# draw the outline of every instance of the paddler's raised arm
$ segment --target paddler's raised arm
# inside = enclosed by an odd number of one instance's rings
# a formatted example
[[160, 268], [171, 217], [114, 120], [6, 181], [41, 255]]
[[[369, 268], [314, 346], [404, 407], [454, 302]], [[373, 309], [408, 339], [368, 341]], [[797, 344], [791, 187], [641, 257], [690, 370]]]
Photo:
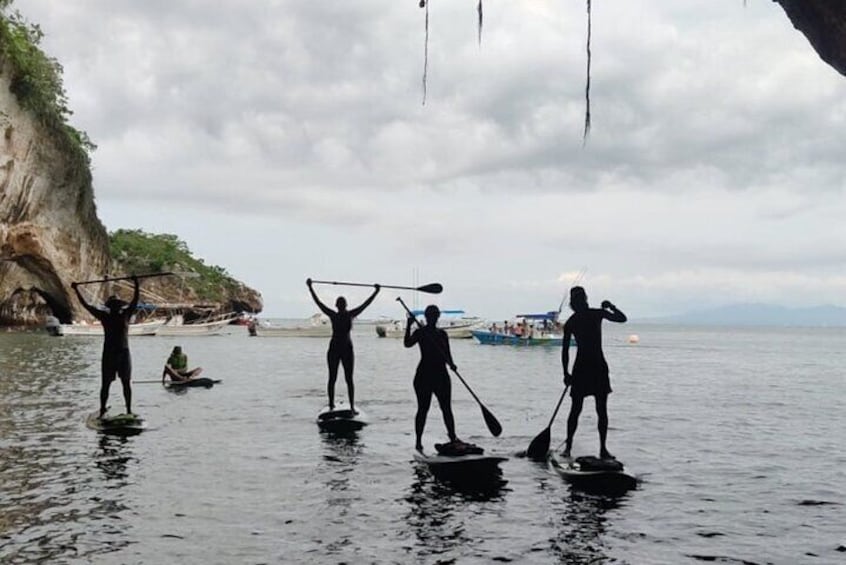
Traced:
[[381, 287], [378, 283], [374, 285], [375, 289], [373, 293], [360, 305], [354, 309], [350, 310], [351, 317], [356, 317], [362, 313], [373, 301], [380, 291]]
[[134, 284], [134, 291], [133, 296], [126, 310], [127, 315], [131, 315], [137, 308], [139, 302], [140, 294], [140, 284], [139, 280], [137, 276], [133, 275], [132, 279]]
[[308, 278], [306, 281], [307, 286], [313, 300], [321, 311], [328, 316], [332, 316], [335, 312], [326, 306], [319, 298], [314, 290], [313, 291], [312, 279]]
[[410, 329], [415, 322], [415, 317], [414, 319], [410, 314], [407, 318], [407, 320], [403, 342], [405, 347], [413, 347], [418, 341], [418, 335], [416, 332], [412, 334]]
[[78, 283], [72, 282], [70, 287], [74, 290], [79, 301], [86, 310], [99, 320], [101, 320], [102, 316], [102, 311], [94, 307], [87, 302], [79, 290]]

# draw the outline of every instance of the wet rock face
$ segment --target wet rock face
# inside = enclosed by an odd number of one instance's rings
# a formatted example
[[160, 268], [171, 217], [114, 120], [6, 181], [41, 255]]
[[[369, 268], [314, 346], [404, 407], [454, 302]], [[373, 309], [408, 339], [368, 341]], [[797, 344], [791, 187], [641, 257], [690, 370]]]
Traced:
[[803, 33], [823, 60], [842, 74], [846, 76], [846, 3], [842, 0], [773, 0], [780, 4], [792, 22], [795, 28]]
[[81, 165], [78, 155], [68, 154], [51, 133], [22, 108], [10, 90], [10, 68], [0, 60], [0, 324], [36, 323], [48, 309], [64, 322], [83, 314], [69, 287], [70, 281], [96, 277], [107, 271], [110, 263], [107, 232], [96, 216], [89, 167]]

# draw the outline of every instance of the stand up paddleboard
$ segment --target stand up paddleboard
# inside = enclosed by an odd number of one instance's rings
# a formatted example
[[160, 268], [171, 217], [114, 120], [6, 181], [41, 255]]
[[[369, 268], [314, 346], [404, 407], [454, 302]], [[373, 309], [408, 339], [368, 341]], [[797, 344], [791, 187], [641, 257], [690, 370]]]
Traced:
[[169, 380], [164, 383], [165, 387], [178, 390], [193, 387], [197, 387], [212, 388], [214, 385], [223, 382], [220, 380], [215, 380], [203, 377], [195, 378], [184, 381], [173, 381]]
[[107, 414], [102, 418], [99, 417], [99, 411], [95, 411], [88, 415], [86, 419], [86, 424], [88, 428], [106, 434], [122, 436], [128, 436], [140, 434], [146, 428], [146, 424], [142, 417], [132, 414], [122, 414], [111, 416]]
[[623, 464], [613, 459], [601, 459], [591, 456], [568, 458], [552, 453], [550, 457], [550, 462], [554, 470], [575, 487], [590, 492], [601, 494], [620, 494], [637, 487], [637, 480], [632, 476], [625, 473]]
[[354, 415], [352, 410], [343, 408], [336, 408], [330, 411], [329, 407], [325, 407], [318, 415], [316, 422], [321, 431], [337, 433], [345, 433], [357, 431], [361, 429], [369, 423], [366, 415], [359, 407]]
[[433, 475], [437, 478], [464, 483], [477, 483], [481, 485], [499, 478], [502, 472], [498, 465], [508, 459], [505, 457], [485, 454], [481, 448], [473, 445], [468, 454], [447, 454], [445, 448], [448, 444], [436, 445], [436, 449], [445, 453], [429, 454], [415, 450], [413, 456], [415, 461], [426, 464]]

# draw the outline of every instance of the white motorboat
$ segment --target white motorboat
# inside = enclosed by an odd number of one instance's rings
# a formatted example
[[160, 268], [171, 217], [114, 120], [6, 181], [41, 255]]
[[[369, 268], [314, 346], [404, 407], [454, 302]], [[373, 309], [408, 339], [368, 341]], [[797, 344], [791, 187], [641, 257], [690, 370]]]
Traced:
[[328, 318], [319, 313], [314, 315], [303, 323], [299, 322], [291, 325], [281, 325], [260, 323], [256, 321], [247, 326], [251, 336], [266, 337], [310, 337], [329, 338], [332, 334], [331, 324]]
[[[75, 323], [73, 324], [61, 324], [56, 332], [50, 335], [65, 336], [71, 335], [94, 336], [103, 336], [103, 330], [102, 325], [98, 323]], [[165, 319], [154, 320], [138, 323], [130, 324], [128, 335], [133, 336], [149, 336], [156, 335], [157, 331], [164, 325]]]
[[[464, 316], [464, 310], [445, 310], [441, 312], [441, 317], [438, 322], [438, 327], [444, 330], [451, 339], [469, 339], [473, 337], [472, 331], [485, 328], [485, 321], [477, 317]], [[376, 326], [376, 334], [380, 337], [403, 338], [405, 330], [405, 321], [396, 320], [387, 322], [379, 322]], [[411, 312], [420, 319], [423, 315], [422, 311], [416, 310]]]
[[223, 332], [224, 328], [232, 322], [238, 316], [235, 312], [196, 321], [185, 323], [182, 315], [178, 314], [171, 317], [156, 333], [157, 336], [188, 336], [217, 335]]

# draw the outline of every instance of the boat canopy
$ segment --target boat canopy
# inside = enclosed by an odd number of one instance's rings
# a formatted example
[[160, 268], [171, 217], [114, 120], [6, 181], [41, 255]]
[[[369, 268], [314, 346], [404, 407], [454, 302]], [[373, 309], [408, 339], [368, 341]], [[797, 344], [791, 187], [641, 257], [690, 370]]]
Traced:
[[548, 320], [553, 322], [557, 320], [559, 315], [558, 311], [550, 311], [546, 313], [532, 314], [520, 314], [516, 316], [519, 318], [523, 318], [533, 320]]
[[[466, 313], [462, 310], [441, 310], [441, 315], [458, 315]], [[412, 310], [412, 314], [415, 316], [419, 316], [424, 315], [424, 310]]]

